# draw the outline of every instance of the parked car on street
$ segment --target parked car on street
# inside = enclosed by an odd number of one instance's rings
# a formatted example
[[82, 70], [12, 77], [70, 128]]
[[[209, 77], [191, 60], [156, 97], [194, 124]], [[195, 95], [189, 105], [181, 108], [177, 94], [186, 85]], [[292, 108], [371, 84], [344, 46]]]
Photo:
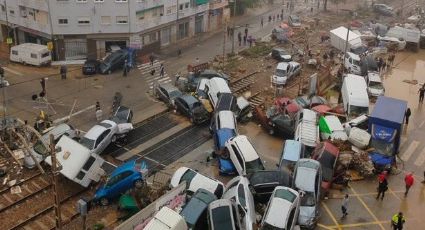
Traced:
[[301, 18], [300, 20], [299, 16], [295, 15], [290, 15], [288, 18], [288, 24], [293, 27], [301, 27]]
[[322, 170], [322, 178], [321, 187], [322, 187], [324, 191], [328, 191], [330, 188], [332, 184], [334, 177], [334, 173], [336, 164], [339, 154], [339, 149], [328, 141], [326, 141], [318, 144], [315, 149], [313, 153], [312, 158], [320, 162]]
[[282, 86], [286, 84], [288, 80], [301, 74], [301, 67], [300, 63], [292, 61], [290, 62], [279, 62], [277, 66], [275, 72], [272, 77], [272, 84]]
[[273, 48], [271, 52], [271, 57], [276, 60], [280, 62], [288, 62], [292, 61], [292, 57], [290, 53], [282, 48]]
[[260, 170], [264, 170], [265, 169], [262, 161], [258, 155], [257, 152], [251, 143], [245, 135], [239, 135], [230, 139], [226, 143], [226, 149], [229, 153], [230, 158], [234, 165], [239, 175], [243, 175], [242, 176], [250, 174]]
[[234, 202], [228, 199], [221, 199], [212, 202], [208, 207], [208, 221], [210, 230], [240, 230], [240, 218], [237, 212], [236, 207]]
[[97, 60], [91, 59], [89, 59], [85, 61], [82, 67], [82, 73], [85, 75], [93, 75], [97, 73], [99, 69], [100, 62]]
[[370, 97], [374, 97], [383, 96], [385, 93], [385, 89], [381, 79], [379, 75], [375, 74], [368, 74], [366, 81], [367, 85], [367, 90]]
[[128, 57], [128, 51], [124, 49], [122, 49], [112, 53], [108, 56], [101, 62], [99, 66], [99, 70], [101, 74], [110, 74], [115, 70], [123, 68], [125, 61]]
[[156, 97], [162, 101], [168, 106], [173, 107], [175, 103], [175, 98], [176, 98], [182, 95], [182, 92], [176, 88], [176, 87], [169, 83], [164, 83], [166, 84], [159, 84], [155, 85], [154, 89], [154, 93]]
[[269, 201], [260, 226], [260, 230], [281, 229], [293, 229], [298, 219], [300, 202], [300, 198], [298, 192], [288, 187], [278, 186], [274, 190]]
[[295, 167], [294, 174], [294, 182], [293, 182], [295, 190], [299, 191], [300, 197], [300, 210], [298, 220], [298, 224], [302, 227], [314, 229], [317, 223], [319, 215], [320, 209], [319, 205], [320, 199], [320, 187], [322, 179], [322, 175], [321, 166], [319, 162], [315, 160], [311, 159], [300, 159], [297, 163]]
[[385, 4], [374, 4], [373, 7], [374, 12], [375, 12], [384, 16], [386, 16], [393, 17], [395, 14], [392, 7], [389, 6]]
[[188, 117], [192, 123], [196, 124], [200, 124], [207, 121], [209, 119], [209, 115], [208, 111], [204, 108], [203, 104], [197, 99], [191, 95], [183, 95], [176, 97], [174, 101], [175, 107], [177, 112], [179, 112]]
[[280, 170], [264, 170], [258, 171], [252, 174], [248, 175], [248, 180], [249, 180], [253, 195], [255, 200], [261, 203], [267, 203], [273, 191], [277, 186], [281, 186], [292, 187], [292, 176], [290, 171], [286, 169]]
[[212, 202], [218, 198], [212, 193], [202, 188], [200, 188], [190, 199], [183, 208], [180, 214], [185, 220], [189, 228], [193, 230], [200, 229], [198, 230], [207, 229], [207, 215], [208, 205]]
[[170, 187], [174, 188], [178, 186], [181, 182], [186, 181], [187, 191], [191, 194], [195, 193], [199, 188], [203, 188], [217, 196], [219, 198], [221, 198], [225, 189], [225, 187], [223, 183], [215, 179], [210, 178], [199, 173], [189, 168], [185, 167], [180, 167], [182, 168], [177, 169], [171, 178]]
[[105, 120], [94, 126], [81, 138], [79, 142], [84, 146], [89, 149], [92, 153], [101, 154], [109, 144], [114, 142], [118, 139], [126, 135], [129, 131], [133, 129], [132, 123], [123, 122], [125, 123], [117, 123], [111, 120]]
[[226, 186], [226, 191], [223, 196], [223, 198], [235, 201], [236, 209], [237, 212], [240, 217], [241, 223], [241, 229], [252, 230], [256, 222], [256, 214], [255, 209], [254, 200], [249, 187], [249, 182], [247, 178], [242, 176], [237, 176], [228, 182]]
[[125, 163], [116, 168], [109, 176], [105, 184], [100, 187], [96, 192], [94, 198], [95, 201], [99, 201], [103, 205], [107, 205], [112, 199], [116, 198], [130, 189], [134, 187], [138, 188], [142, 188], [145, 184], [145, 180], [144, 175], [147, 175], [147, 166], [145, 162], [137, 163], [133, 160]]

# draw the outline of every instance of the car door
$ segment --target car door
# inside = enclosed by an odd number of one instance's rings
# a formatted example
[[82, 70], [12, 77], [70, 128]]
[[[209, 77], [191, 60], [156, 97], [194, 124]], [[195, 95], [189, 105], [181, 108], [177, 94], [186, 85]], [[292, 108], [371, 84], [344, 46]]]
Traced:
[[232, 161], [233, 161], [235, 167], [239, 174], [240, 175], [244, 175], [245, 173], [245, 166], [244, 161], [238, 150], [234, 144], [231, 144], [231, 147], [234, 154], [231, 154], [231, 157], [233, 157]]
[[131, 175], [134, 173], [130, 170], [129, 170], [122, 172], [120, 175], [119, 181], [117, 183], [114, 187], [115, 187], [115, 194], [117, 195], [121, 194], [125, 192], [133, 187], [133, 181], [130, 179], [132, 179]]
[[165, 89], [161, 87], [159, 87], [159, 94], [160, 100], [161, 100], [165, 102], [167, 102], [168, 98], [167, 100], [167, 93]]
[[190, 109], [189, 105], [186, 101], [182, 100], [182, 106], [183, 112], [186, 116], [190, 117], [191, 116]]
[[111, 130], [109, 129], [107, 129], [100, 135], [96, 141], [95, 148], [95, 152], [99, 154], [106, 148], [109, 144], [111, 140], [111, 138], [108, 138], [108, 136], [111, 132]]

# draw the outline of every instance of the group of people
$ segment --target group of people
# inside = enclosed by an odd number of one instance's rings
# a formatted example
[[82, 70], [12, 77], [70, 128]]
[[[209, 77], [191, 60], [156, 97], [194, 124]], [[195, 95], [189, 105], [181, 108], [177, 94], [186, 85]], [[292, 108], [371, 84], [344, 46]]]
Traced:
[[[163, 64], [164, 63], [161, 63], [159, 68], [160, 76], [160, 77], [164, 77], [165, 73], [165, 68]], [[153, 54], [152, 54], [149, 56], [150, 66], [153, 66], [154, 64], [155, 58]], [[152, 68], [150, 72], [151, 75], [154, 76], [156, 71], [155, 68]]]
[[251, 47], [254, 40], [250, 34], [248, 37], [248, 24], [247, 24], [244, 30], [244, 34], [242, 38], [242, 34], [241, 31], [239, 31], [237, 37], [238, 35], [238, 41], [240, 47], [242, 44], [242, 40], [244, 47], [248, 42], [250, 47]]
[[[280, 19], [282, 22], [283, 20], [283, 9], [282, 9], [280, 14], [278, 13], [275, 15], [269, 15], [268, 20], [269, 23], [273, 21], [274, 23], [274, 21], [278, 21]], [[261, 26], [263, 27], [264, 24], [263, 17], [261, 19]]]

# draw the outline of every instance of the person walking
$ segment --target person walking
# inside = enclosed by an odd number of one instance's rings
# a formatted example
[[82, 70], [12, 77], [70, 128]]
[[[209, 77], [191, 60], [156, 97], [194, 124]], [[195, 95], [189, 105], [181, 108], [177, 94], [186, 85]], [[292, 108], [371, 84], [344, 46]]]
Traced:
[[411, 112], [410, 108], [407, 108], [406, 112], [405, 113], [405, 123], [407, 126], [409, 122], [409, 118], [411, 114]]
[[161, 62], [160, 69], [160, 76], [163, 77], [164, 77], [165, 72], [164, 67], [164, 66]]
[[153, 53], [151, 53], [149, 57], [151, 67], [152, 65], [153, 67], [154, 62], [154, 58], [155, 60]]
[[246, 34], [245, 36], [244, 34], [243, 39], [244, 46], [246, 46], [247, 38]]
[[248, 35], [248, 25], [246, 25], [246, 27], [244, 31], [246, 38]]
[[127, 60], [124, 61], [123, 70], [123, 76], [126, 77], [128, 72]]
[[423, 103], [424, 96], [425, 92], [425, 84], [423, 84], [421, 88], [420, 88], [418, 92], [419, 94], [419, 102]]
[[343, 198], [341, 206], [342, 214], [343, 214], [341, 218], [345, 218], [348, 214], [347, 209], [348, 208], [349, 196], [348, 194], [345, 194], [344, 198]]
[[385, 176], [379, 181], [379, 182], [377, 190], [378, 190], [378, 193], [376, 199], [379, 199], [382, 193], [382, 195], [381, 199], [382, 201], [385, 195], [385, 193], [388, 189], [388, 182]]
[[394, 230], [402, 230], [403, 228], [403, 226], [405, 222], [405, 217], [404, 217], [402, 212], [397, 212], [399, 213], [394, 214], [391, 219], [391, 222]]
[[261, 19], [261, 27], [263, 27], [263, 22], [264, 24], [263, 20], [263, 16]]
[[388, 59], [389, 65], [390, 68], [391, 66], [392, 68], [393, 64], [395, 57], [395, 53], [393, 52], [389, 55]]
[[100, 107], [100, 104], [97, 100], [95, 110], [96, 110], [95, 112], [96, 120], [99, 122], [102, 120], [103, 112]]
[[60, 70], [61, 79], [64, 80], [67, 78], [67, 66], [65, 65], [61, 65]]
[[271, 15], [269, 15], [268, 20], [269, 24], [270, 23], [272, 19]]
[[405, 176], [405, 188], [406, 186], [405, 195], [404, 193], [405, 197], [406, 197], [409, 191], [411, 186], [414, 184], [414, 179], [413, 174], [414, 173], [410, 172]]
[[238, 38], [239, 46], [241, 46], [242, 42], [242, 34], [239, 30], [238, 34]]

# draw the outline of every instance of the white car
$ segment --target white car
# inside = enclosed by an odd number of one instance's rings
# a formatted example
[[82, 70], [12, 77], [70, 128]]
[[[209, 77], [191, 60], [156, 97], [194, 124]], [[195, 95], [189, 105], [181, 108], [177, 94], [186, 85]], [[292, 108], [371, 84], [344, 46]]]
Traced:
[[236, 209], [235, 204], [231, 200], [225, 199], [220, 199], [210, 203], [208, 207], [208, 211], [207, 215], [209, 228], [211, 230], [224, 230], [222, 229], [231, 230], [236, 230], [240, 229], [240, 218], [236, 213]]
[[111, 120], [105, 120], [92, 127], [79, 141], [82, 145], [86, 147], [93, 153], [99, 154], [103, 152], [109, 144], [116, 141], [118, 137], [129, 132], [133, 127], [131, 123], [117, 123]]
[[227, 189], [222, 198], [235, 201], [237, 207], [237, 211], [240, 217], [241, 223], [241, 229], [250, 230], [252, 229], [256, 222], [256, 215], [255, 210], [254, 199], [249, 187], [249, 181], [246, 177], [238, 176], [231, 180], [226, 184]]
[[300, 196], [300, 210], [298, 220], [298, 224], [306, 228], [312, 229], [316, 226], [319, 215], [320, 190], [322, 179], [322, 172], [320, 163], [318, 161], [311, 159], [300, 159], [296, 164], [294, 171], [294, 188], [299, 192]]
[[265, 169], [263, 164], [255, 149], [248, 139], [245, 135], [239, 135], [232, 138], [227, 141], [225, 145], [228, 152], [231, 160], [235, 167], [239, 175], [243, 175], [242, 176], [253, 173], [257, 171]]
[[367, 89], [369, 96], [374, 97], [383, 96], [385, 93], [385, 89], [382, 82], [380, 77], [379, 74], [371, 72], [372, 73], [368, 73], [367, 80]]
[[185, 167], [180, 167], [182, 168], [177, 169], [171, 178], [170, 187], [174, 188], [184, 181], [186, 182], [187, 190], [192, 194], [196, 192], [200, 187], [214, 194], [219, 198], [221, 198], [225, 189], [225, 187], [223, 183], [215, 179], [210, 178], [199, 173], [189, 168]]
[[[44, 133], [41, 138], [35, 143], [31, 149], [31, 152], [35, 159], [39, 162], [43, 161], [46, 157], [50, 155], [50, 151], [49, 147], [50, 141], [50, 134], [52, 134], [56, 143], [64, 135], [65, 135], [71, 138], [76, 138], [76, 130], [71, 126], [67, 124], [63, 123], [58, 125], [57, 125], [48, 129], [44, 131]], [[24, 166], [30, 169], [36, 166], [36, 164], [32, 157], [27, 154], [24, 158]]]
[[291, 78], [299, 75], [301, 71], [301, 67], [300, 63], [292, 61], [290, 62], [279, 62], [277, 66], [275, 72], [272, 77], [272, 84], [277, 85], [285, 85], [290, 78], [291, 80]]
[[277, 186], [274, 190], [272, 195], [269, 201], [264, 215], [262, 220], [260, 230], [276, 229], [293, 229], [298, 219], [299, 211], [300, 200], [298, 192], [290, 188], [282, 186]]
[[347, 52], [345, 56], [344, 66], [348, 71], [350, 73], [357, 74], [355, 75], [360, 75], [361, 73], [361, 60], [359, 56], [359, 55], [349, 52]]

